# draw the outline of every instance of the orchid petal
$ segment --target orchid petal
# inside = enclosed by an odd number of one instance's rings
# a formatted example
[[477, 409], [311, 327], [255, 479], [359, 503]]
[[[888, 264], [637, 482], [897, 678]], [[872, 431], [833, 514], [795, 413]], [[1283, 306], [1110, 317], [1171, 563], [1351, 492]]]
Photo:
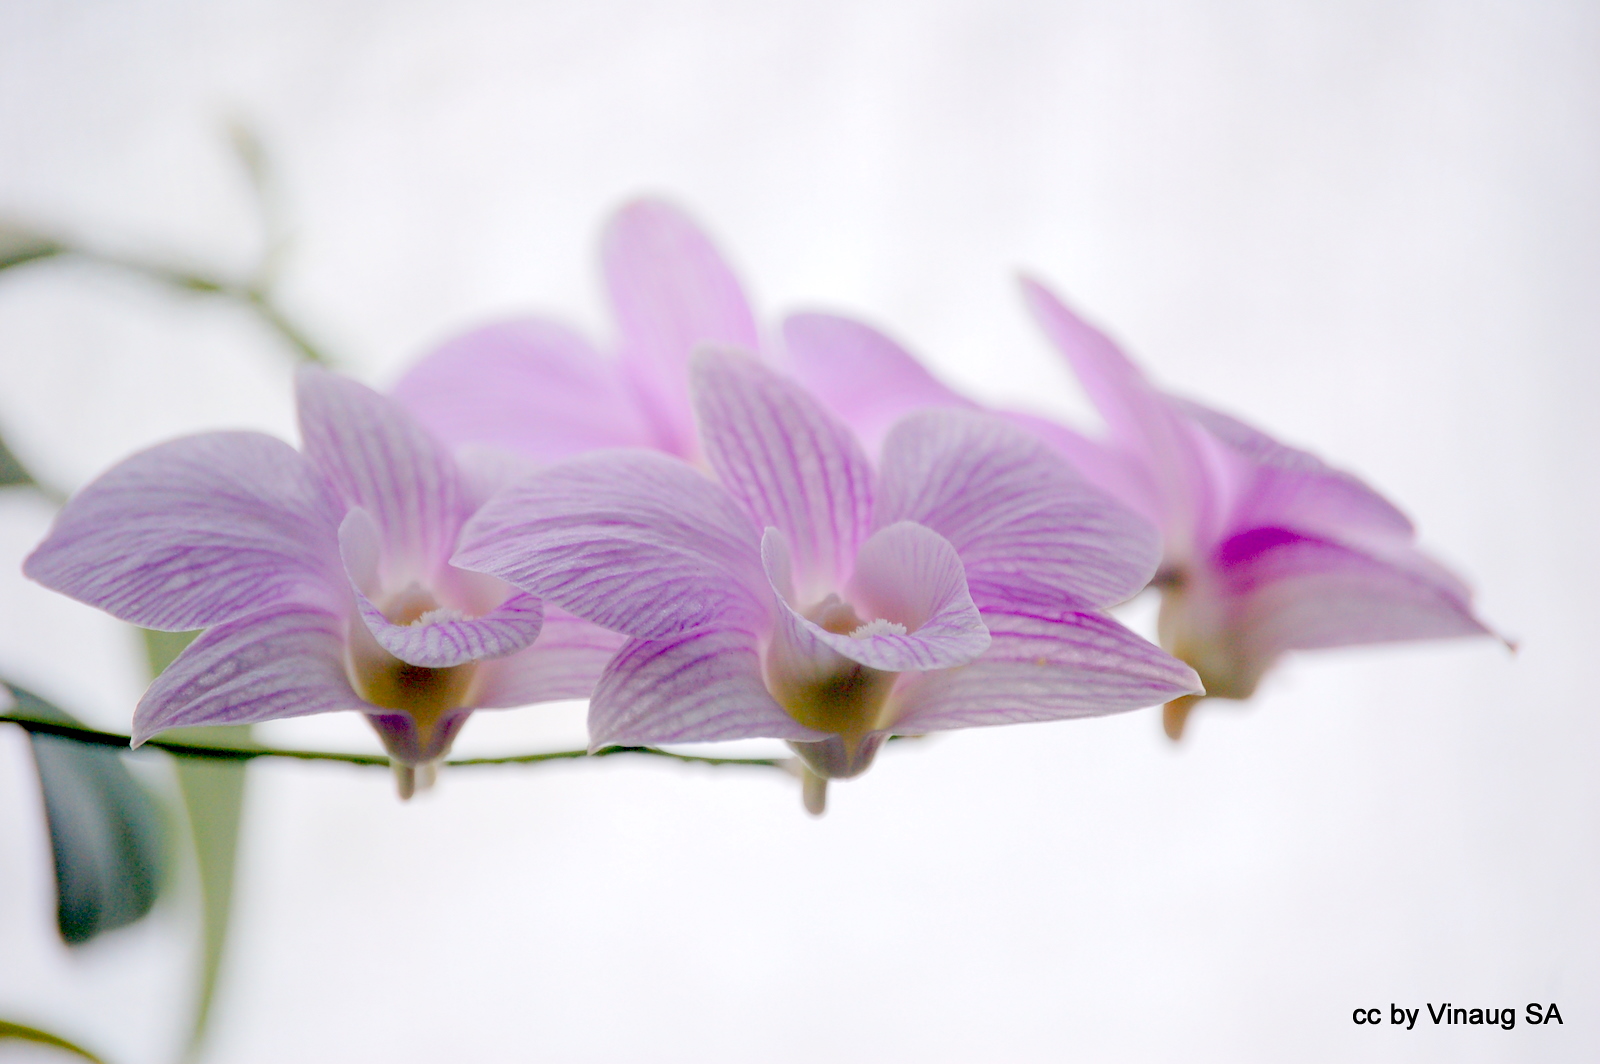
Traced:
[[395, 402], [356, 382], [313, 367], [303, 367], [297, 377], [297, 398], [305, 452], [349, 505], [363, 507], [371, 514], [383, 539], [384, 583], [400, 583], [427, 575], [448, 556], [464, 513], [459, 471], [449, 453]]
[[1201, 691], [1200, 681], [1192, 669], [1101, 613], [1075, 613], [1056, 619], [988, 612], [983, 615], [994, 640], [988, 652], [966, 666], [903, 678], [893, 694], [894, 732], [912, 734], [957, 728], [1094, 716], [1135, 709]]
[[504, 657], [528, 646], [539, 636], [543, 618], [542, 604], [538, 597], [519, 590], [482, 617], [453, 616], [450, 610], [431, 611], [408, 623], [395, 624], [364, 594], [357, 592], [357, 603], [362, 620], [382, 648], [408, 664], [430, 668], [443, 668], [477, 660]]
[[1006, 410], [999, 414], [1045, 442], [1064, 459], [1082, 478], [1156, 527], [1161, 527], [1164, 520], [1156, 486], [1147, 467], [1127, 452], [1089, 438], [1055, 421], [1022, 412]]
[[849, 589], [851, 601], [870, 611], [873, 621], [889, 622], [904, 631], [874, 630], [885, 626], [868, 623], [851, 633], [827, 630], [798, 612], [782, 595], [788, 568], [788, 547], [780, 531], [768, 528], [762, 543], [762, 557], [774, 590], [783, 606], [778, 623], [785, 628], [782, 637], [794, 652], [825, 662], [835, 653], [861, 665], [887, 672], [944, 668], [972, 660], [989, 645], [989, 634], [966, 588], [961, 562], [953, 547], [936, 532], [907, 521], [876, 532], [862, 547]]
[[627, 637], [602, 628], [553, 607], [546, 607], [543, 627], [535, 644], [509, 656], [479, 663], [472, 699], [475, 708], [500, 708], [560, 700], [589, 698], [606, 665], [624, 645]]
[[773, 699], [763, 681], [755, 635], [743, 630], [719, 627], [658, 641], [630, 640], [608, 666], [593, 694], [589, 718], [591, 750], [610, 745], [646, 745], [671, 742], [714, 741], [756, 737], [820, 741], [825, 734], [798, 724]]
[[1385, 498], [1352, 475], [1333, 468], [1314, 455], [1283, 444], [1232, 417], [1193, 402], [1174, 400], [1179, 409], [1221, 443], [1236, 469], [1235, 477], [1240, 483], [1227, 523], [1235, 530], [1257, 527], [1288, 527], [1339, 538], [1369, 536], [1410, 539], [1415, 531], [1411, 521]]
[[782, 529], [794, 554], [796, 577], [801, 587], [839, 586], [848, 576], [857, 549], [869, 530], [872, 503], [871, 468], [852, 434], [798, 386], [742, 354], [703, 350], [694, 362], [693, 391], [706, 456], [730, 492], [741, 501], [759, 526]]
[[792, 314], [783, 324], [784, 342], [795, 378], [851, 426], [871, 451], [876, 451], [893, 423], [914, 410], [930, 407], [978, 408], [974, 403], [940, 383], [916, 359], [888, 337], [866, 325], [844, 317], [817, 313]]
[[945, 410], [917, 412], [899, 423], [884, 442], [877, 513], [880, 523], [910, 520], [925, 525], [949, 540], [961, 557], [971, 595], [981, 609], [1018, 609], [1026, 612], [1063, 613], [1120, 602], [1143, 588], [1155, 571], [1161, 546], [1154, 528], [1081, 480], [1043, 443], [994, 415]]
[[1391, 558], [1281, 528], [1251, 529], [1220, 546], [1214, 563], [1222, 574], [1242, 657], [1258, 672], [1283, 651], [1396, 641], [1487, 634], [1489, 630], [1473, 616], [1464, 584], [1415, 550], [1396, 551]]
[[690, 410], [687, 376], [690, 354], [698, 344], [723, 344], [753, 351], [760, 349], [759, 333], [740, 284], [709, 238], [684, 213], [661, 201], [641, 200], [624, 207], [612, 219], [602, 240], [603, 267], [615, 317], [620, 331], [620, 359], [641, 388], [646, 406], [656, 424], [661, 449], [687, 457], [695, 453], [695, 436]]
[[344, 663], [344, 619], [327, 612], [289, 604], [229, 621], [205, 631], [156, 679], [139, 703], [134, 718], [133, 742], [136, 746], [160, 731], [179, 726], [248, 723], [351, 709], [370, 711], [374, 708], [357, 697], [348, 680]]
[[653, 437], [616, 362], [601, 356], [585, 339], [560, 324], [536, 318], [492, 324], [451, 340], [418, 363], [394, 387], [392, 395], [438, 439], [455, 446], [471, 443], [493, 445], [546, 462], [602, 447], [649, 446]]
[[25, 561], [24, 572], [37, 582], [140, 626], [166, 630], [190, 630], [226, 621], [290, 599], [334, 608], [344, 595], [335, 539], [338, 511], [315, 469], [286, 443], [258, 433], [220, 431], [164, 443], [126, 459], [78, 493], [59, 514], [46, 541]]
[[1108, 337], [1073, 313], [1061, 300], [1041, 284], [1025, 277], [1021, 285], [1031, 313], [1079, 378], [1086, 392], [1105, 420], [1116, 443], [1141, 459], [1149, 468], [1171, 534], [1204, 527], [1211, 519], [1210, 482], [1186, 423], [1165, 398], [1150, 386], [1140, 371]]
[[602, 626], [643, 638], [658, 638], [710, 624], [754, 622], [766, 616], [768, 593], [756, 549], [756, 531], [734, 500], [722, 488], [677, 459], [649, 451], [611, 451], [582, 456], [533, 475], [482, 508], [463, 531], [456, 566], [490, 573]]

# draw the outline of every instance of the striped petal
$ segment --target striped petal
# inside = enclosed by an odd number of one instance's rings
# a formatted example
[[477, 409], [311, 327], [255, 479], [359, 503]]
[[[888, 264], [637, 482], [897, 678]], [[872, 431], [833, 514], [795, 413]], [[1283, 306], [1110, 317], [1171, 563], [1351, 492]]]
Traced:
[[160, 731], [180, 726], [248, 723], [350, 709], [370, 711], [374, 708], [357, 697], [348, 680], [344, 662], [344, 619], [327, 612], [287, 604], [205, 630], [154, 682], [139, 703], [134, 718], [133, 741], [136, 746]]
[[872, 503], [871, 472], [865, 455], [851, 433], [799, 386], [737, 352], [702, 351], [694, 362], [694, 398], [706, 456], [728, 490], [739, 499], [758, 527], [775, 527], [783, 532], [793, 553], [794, 573], [804, 599], [813, 589], [839, 588], [849, 576], [858, 547], [869, 531]]
[[892, 697], [893, 732], [911, 734], [958, 728], [1096, 716], [1153, 705], [1202, 690], [1194, 670], [1102, 614], [1085, 612], [1054, 619], [991, 612], [983, 614], [994, 642], [982, 657], [961, 667], [902, 678]]
[[648, 745], [673, 742], [714, 741], [756, 737], [820, 741], [824, 734], [796, 723], [771, 696], [764, 683], [754, 634], [741, 629], [721, 628], [686, 634], [659, 641], [630, 640], [607, 668], [593, 694], [589, 718], [591, 750], [610, 745]]
[[286, 601], [302, 601], [335, 610], [345, 597], [336, 544], [338, 508], [315, 469], [286, 443], [258, 433], [224, 432], [188, 437], [157, 446], [126, 459], [78, 493], [59, 514], [48, 537], [25, 562], [24, 573], [44, 585], [140, 626], [166, 630], [190, 630], [220, 623]]
[[759, 565], [756, 530], [728, 492], [677, 459], [649, 451], [612, 451], [583, 456], [534, 474], [483, 507], [463, 531], [455, 565], [492, 574], [606, 628], [645, 638], [659, 638], [700, 627], [733, 623], [756, 624], [767, 615], [769, 593]]
[[456, 464], [446, 449], [393, 401], [356, 382], [313, 367], [303, 367], [297, 376], [297, 396], [304, 451], [348, 505], [365, 508], [376, 522], [382, 544], [382, 581], [388, 587], [428, 576], [451, 554], [466, 505]]
[[1043, 443], [995, 415], [934, 409], [911, 415], [892, 430], [884, 445], [877, 505], [878, 522], [915, 521], [941, 534], [959, 553], [971, 594], [980, 609], [1021, 610], [1049, 616], [1121, 602], [1143, 588], [1156, 570], [1160, 548], [1156, 529], [1083, 481]]

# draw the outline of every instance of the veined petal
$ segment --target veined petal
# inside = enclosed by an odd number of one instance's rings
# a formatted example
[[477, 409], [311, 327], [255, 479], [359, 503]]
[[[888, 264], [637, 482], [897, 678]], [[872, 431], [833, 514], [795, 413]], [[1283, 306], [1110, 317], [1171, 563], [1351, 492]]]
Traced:
[[945, 668], [974, 659], [989, 645], [989, 635], [966, 588], [961, 562], [953, 547], [934, 531], [910, 522], [903, 522], [877, 532], [863, 544], [849, 588], [850, 601], [871, 612], [871, 621], [850, 632], [831, 631], [812, 621], [782, 597], [789, 551], [780, 531], [768, 528], [762, 544], [763, 560], [782, 609], [778, 624], [784, 629], [776, 638], [785, 643], [788, 654], [817, 659], [820, 671], [829, 669], [830, 651], [869, 668], [889, 672]]
[[205, 630], [156, 680], [141, 699], [134, 716], [133, 742], [136, 746], [160, 731], [179, 726], [247, 723], [350, 709], [373, 711], [352, 689], [344, 667], [343, 618], [320, 610], [286, 604]]
[[1231, 604], [1229, 610], [1241, 656], [1259, 672], [1282, 651], [1408, 640], [1489, 634], [1489, 630], [1473, 616], [1464, 584], [1414, 549], [1390, 558], [1279, 528], [1255, 529], [1232, 538], [1218, 549], [1215, 562]]
[[642, 638], [660, 638], [701, 626], [754, 622], [766, 616], [768, 595], [757, 552], [757, 532], [732, 496], [676, 458], [649, 451], [611, 451], [582, 456], [538, 472], [490, 502], [464, 527], [455, 564], [468, 570], [490, 573], [602, 626]]
[[686, 378], [691, 353], [698, 344], [721, 344], [753, 351], [760, 350], [759, 332], [741, 286], [709, 238], [684, 213], [658, 200], [639, 200], [624, 207], [612, 218], [602, 241], [603, 268], [620, 336], [620, 358], [640, 387], [662, 449], [686, 457], [697, 453]]
[[585, 339], [558, 323], [535, 318], [495, 323], [453, 339], [420, 361], [395, 386], [392, 394], [434, 437], [451, 445], [487, 444], [549, 462], [594, 449], [651, 445], [654, 437], [615, 361], [600, 355]]
[[719, 627], [657, 641], [631, 639], [608, 666], [593, 694], [589, 719], [591, 750], [610, 745], [645, 745], [674, 742], [715, 741], [756, 737], [820, 741], [826, 735], [796, 723], [772, 697], [763, 682], [755, 635], [743, 630]]
[[1413, 524], [1393, 504], [1355, 477], [1329, 466], [1313, 454], [1287, 446], [1227, 415], [1192, 402], [1173, 400], [1180, 410], [1222, 444], [1235, 469], [1236, 486], [1227, 524], [1236, 530], [1258, 527], [1287, 527], [1338, 538], [1377, 536], [1409, 540], [1414, 534]]
[[858, 547], [869, 531], [872, 505], [871, 468], [853, 435], [798, 386], [741, 353], [702, 350], [693, 364], [693, 392], [706, 456], [728, 490], [741, 501], [758, 526], [780, 528], [792, 550], [796, 579], [801, 588], [838, 587], [848, 577]]
[[893, 429], [884, 443], [877, 504], [878, 522], [914, 521], [938, 532], [954, 546], [965, 569], [967, 586], [979, 608], [1059, 614], [1121, 602], [1143, 588], [1155, 571], [1161, 549], [1155, 528], [1083, 481], [1043, 443], [995, 415], [949, 410], [932, 410], [911, 414]]
[[479, 617], [463, 617], [450, 610], [433, 610], [404, 625], [391, 622], [364, 593], [357, 592], [357, 604], [363, 622], [383, 649], [408, 664], [430, 668], [444, 668], [472, 661], [504, 657], [528, 646], [539, 636], [544, 615], [539, 597], [523, 592], [515, 592], [488, 613]]
[[1109, 427], [1113, 440], [1147, 463], [1165, 516], [1167, 533], [1186, 536], [1208, 524], [1213, 506], [1210, 481], [1184, 420], [1165, 398], [1150, 386], [1138, 368], [1109, 338], [1073, 313], [1051, 291], [1030, 278], [1021, 279], [1025, 300], [1036, 321], [1068, 362]]
[[509, 656], [479, 663], [471, 699], [475, 708], [503, 708], [557, 700], [589, 698], [605, 667], [625, 643], [627, 638], [547, 605], [542, 629], [535, 644]]
[[1003, 410], [1000, 414], [1050, 446], [1086, 481], [1120, 503], [1157, 528], [1162, 527], [1164, 518], [1156, 486], [1146, 465], [1128, 453], [1087, 437], [1055, 421], [1022, 412]]
[[300, 424], [306, 455], [320, 469], [348, 505], [364, 507], [376, 522], [383, 544], [383, 581], [388, 586], [427, 575], [450, 555], [464, 510], [459, 472], [450, 454], [395, 402], [358, 383], [314, 367], [303, 367], [296, 376]]
[[288, 444], [258, 433], [220, 431], [164, 443], [126, 459], [78, 493], [58, 515], [48, 537], [25, 562], [24, 572], [39, 583], [143, 627], [184, 631], [209, 626], [291, 599], [334, 608], [344, 595], [336, 544], [337, 506], [314, 468]]
[[1095, 716], [1153, 705], [1202, 690], [1194, 670], [1102, 614], [1085, 612], [1054, 619], [988, 612], [983, 615], [993, 638], [989, 651], [969, 665], [902, 678], [890, 699], [894, 733], [909, 734], [966, 727]]
[[892, 425], [904, 415], [926, 407], [978, 408], [974, 403], [940, 383], [917, 360], [887, 336], [866, 325], [844, 317], [818, 313], [790, 315], [783, 324], [785, 346], [795, 378], [851, 426], [868, 449], [875, 452]]

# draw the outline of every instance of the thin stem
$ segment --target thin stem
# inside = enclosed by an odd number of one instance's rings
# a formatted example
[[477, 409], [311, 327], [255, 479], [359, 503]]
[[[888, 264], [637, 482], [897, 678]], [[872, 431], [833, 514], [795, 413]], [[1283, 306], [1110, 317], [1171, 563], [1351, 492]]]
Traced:
[[[604, 757], [627, 754], [652, 756], [692, 764], [778, 768], [784, 768], [785, 758], [735, 758], [686, 755], [650, 747], [610, 746], [591, 753], [584, 750], [557, 751], [498, 757], [462, 758], [444, 762], [451, 767], [522, 764]], [[259, 746], [215, 746], [162, 739], [158, 737], [148, 740], [142, 745], [163, 750], [176, 756], [228, 761], [246, 761], [264, 757], [340, 762], [381, 768], [390, 764], [388, 757], [381, 756]], [[48, 735], [87, 744], [124, 748], [130, 747], [130, 736], [40, 720], [13, 714], [0, 714], [0, 722], [17, 724], [32, 734]]]

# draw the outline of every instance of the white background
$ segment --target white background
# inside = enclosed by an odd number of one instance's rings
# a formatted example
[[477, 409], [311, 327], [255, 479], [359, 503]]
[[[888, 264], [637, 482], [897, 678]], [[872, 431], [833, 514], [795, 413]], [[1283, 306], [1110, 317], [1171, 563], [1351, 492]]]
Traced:
[[[1489, 640], [1300, 655], [1282, 665], [1248, 706], [1203, 707], [1181, 747], [1161, 737], [1157, 710], [1083, 723], [994, 729], [893, 749], [813, 822], [787, 779], [626, 761], [453, 772], [433, 795], [402, 806], [381, 771], [258, 763], [250, 778], [236, 923], [208, 1057], [217, 1061], [666, 1061], [1593, 1060], [1600, 1049], [1600, 719], [1595, 702], [1600, 186], [1600, 9], [1583, 3], [754, 3], [10, 2], [0, 5], [0, 213], [113, 249], [215, 270], [246, 269], [262, 241], [247, 184], [223, 133], [235, 116], [257, 127], [276, 161], [295, 240], [284, 261], [284, 302], [353, 374], [383, 386], [441, 337], [497, 315], [551, 309], [604, 336], [594, 243], [607, 212], [640, 191], [672, 195], [717, 234], [770, 322], [799, 305], [854, 310], [903, 338], [947, 379], [981, 397], [1070, 414], [1084, 403], [1021, 311], [1012, 271], [1035, 269], [1126, 342], [1154, 376], [1353, 469], [1401, 502], [1439, 556], [1471, 577], [1485, 618], [1523, 644], [1515, 658]], [[0, 276], [0, 427], [40, 475], [71, 489], [134, 448], [187, 431], [252, 425], [292, 437], [289, 358], [245, 312], [95, 267], [59, 261]], [[60, 1030], [127, 1064], [170, 1060], [181, 1040], [195, 930], [192, 870], [147, 921], [69, 954], [54, 938], [49, 857], [25, 741], [0, 728], [0, 1015]], [[48, 527], [49, 508], [16, 490], [0, 494], [0, 671], [102, 726], [125, 729], [143, 679], [132, 630], [24, 582], [14, 567]], [[1558, 1001], [1564, 1027], [1357, 1028], [1352, 1008], [1448, 1002], [1471, 1007]], [[475, 717], [459, 753], [554, 748], [582, 741], [580, 705]], [[377, 748], [352, 716], [265, 727], [272, 741]]]

